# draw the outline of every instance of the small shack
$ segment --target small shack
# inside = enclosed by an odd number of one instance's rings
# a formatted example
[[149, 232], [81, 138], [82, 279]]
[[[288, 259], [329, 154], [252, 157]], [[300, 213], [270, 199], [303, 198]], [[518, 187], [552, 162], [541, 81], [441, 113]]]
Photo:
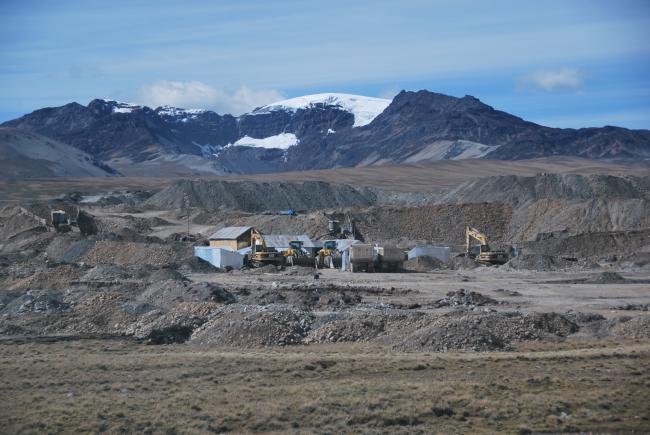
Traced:
[[236, 251], [251, 246], [252, 232], [252, 227], [225, 227], [212, 234], [209, 238], [209, 246], [227, 249], [231, 251]]
[[423, 256], [427, 256], [433, 258], [435, 258], [443, 262], [447, 262], [451, 256], [451, 251], [450, 247], [446, 246], [438, 246], [427, 245], [423, 246], [417, 246], [412, 249], [408, 252], [408, 260]]
[[223, 248], [204, 246], [194, 246], [195, 256], [208, 262], [218, 268], [224, 268], [229, 267], [239, 269], [244, 266], [245, 255]]

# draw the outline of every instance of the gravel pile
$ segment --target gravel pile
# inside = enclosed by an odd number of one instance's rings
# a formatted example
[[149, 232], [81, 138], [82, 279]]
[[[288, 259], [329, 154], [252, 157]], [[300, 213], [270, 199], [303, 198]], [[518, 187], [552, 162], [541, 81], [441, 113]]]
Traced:
[[132, 274], [125, 267], [111, 264], [102, 264], [94, 267], [78, 279], [81, 281], [94, 281], [111, 282], [120, 281], [132, 278]]
[[461, 306], [468, 307], [490, 305], [496, 305], [500, 303], [496, 300], [483, 295], [477, 292], [467, 291], [464, 289], [460, 289], [456, 291], [448, 292], [444, 298], [437, 301], [432, 305], [437, 308], [444, 307], [454, 307]]
[[433, 270], [447, 269], [448, 265], [444, 262], [436, 258], [428, 256], [421, 256], [409, 260], [404, 263], [404, 269], [407, 270], [421, 272], [427, 272]]
[[453, 270], [471, 270], [482, 266], [472, 259], [466, 256], [458, 256], [450, 258], [449, 263], [449, 268]]
[[365, 342], [373, 340], [383, 335], [387, 335], [394, 331], [398, 331], [414, 322], [424, 315], [421, 313], [404, 313], [375, 312], [371, 313], [349, 313], [343, 314], [332, 319], [325, 319], [320, 326], [314, 328], [305, 339], [305, 343], [361, 342]]
[[369, 294], [367, 289], [359, 288], [359, 289], [334, 286], [293, 286], [291, 287], [278, 287], [270, 290], [266, 289], [260, 290], [242, 290], [238, 293], [240, 302], [252, 305], [260, 305], [264, 306], [268, 305], [277, 304], [287, 305], [302, 309], [340, 309], [361, 303], [363, 295]]
[[72, 281], [76, 280], [84, 273], [85, 269], [75, 265], [54, 265], [50, 267], [39, 265], [38, 269], [33, 270], [24, 277], [14, 276], [11, 285], [7, 287], [12, 290], [27, 290], [34, 289], [63, 290], [69, 288]]
[[300, 344], [307, 334], [313, 321], [313, 314], [302, 310], [271, 307], [264, 309], [259, 307], [242, 305], [229, 305], [218, 312], [206, 323], [193, 333], [190, 342], [196, 344], [226, 346], [266, 346]]
[[641, 339], [645, 339], [650, 338], [650, 316], [646, 315], [639, 315], [625, 320], [625, 318], [611, 326], [610, 331], [611, 335], [622, 338]]
[[429, 351], [442, 352], [458, 350], [469, 351], [489, 351], [508, 350], [512, 348], [512, 343], [518, 341], [548, 339], [565, 337], [578, 330], [578, 326], [561, 315], [553, 313], [536, 313], [524, 314], [517, 312], [508, 313], [455, 311], [432, 319], [425, 319], [414, 326], [414, 332], [398, 338], [393, 347], [397, 350], [404, 351]]
[[510, 269], [518, 270], [522, 269], [540, 271], [551, 271], [565, 269], [574, 266], [575, 262], [562, 259], [563, 258], [548, 255], [538, 254], [525, 254], [514, 258], [509, 261], [503, 267]]
[[324, 182], [309, 181], [300, 183], [237, 181], [230, 182], [217, 180], [181, 180], [157, 193], [143, 204], [165, 210], [186, 208], [186, 201], [192, 207], [213, 211], [224, 208], [251, 211], [326, 208], [354, 206], [361, 207], [372, 205], [377, 201], [376, 195], [372, 190], [364, 188], [359, 189], [346, 185], [332, 184]]
[[60, 292], [40, 291], [29, 291], [23, 294], [11, 294], [16, 297], [10, 299], [6, 293], [3, 302], [0, 306], [0, 314], [5, 315], [21, 315], [31, 313], [36, 313], [47, 314], [58, 313], [70, 309], [70, 304], [64, 302], [63, 296]]
[[586, 281], [588, 283], [600, 284], [625, 283], [627, 280], [622, 276], [618, 273], [609, 271], [603, 272], [597, 276]]
[[172, 246], [167, 244], [149, 243], [121, 242], [107, 241], [99, 241], [85, 254], [85, 261], [90, 264], [104, 264], [109, 263], [121, 265], [142, 265], [163, 266], [173, 264], [177, 259], [177, 255]]
[[222, 305], [210, 302], [203, 302], [199, 303], [181, 303], [177, 305], [171, 310], [164, 314], [159, 311], [151, 311], [147, 313], [134, 325], [126, 331], [148, 344], [165, 344], [185, 342], [190, 338], [192, 332], [204, 324], [213, 312], [219, 309]]
[[210, 283], [194, 283], [184, 280], [168, 279], [168, 280], [152, 282], [136, 299], [139, 303], [147, 303], [157, 307], [168, 309], [172, 309], [175, 305], [185, 302], [210, 302], [228, 304], [236, 302], [235, 296], [228, 291], [220, 287]]

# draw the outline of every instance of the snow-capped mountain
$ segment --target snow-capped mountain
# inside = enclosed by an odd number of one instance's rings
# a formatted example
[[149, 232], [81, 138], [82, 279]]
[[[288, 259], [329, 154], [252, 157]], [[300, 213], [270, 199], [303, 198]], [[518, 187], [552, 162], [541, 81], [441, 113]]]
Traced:
[[367, 125], [389, 106], [391, 100], [386, 99], [339, 93], [321, 93], [293, 98], [281, 101], [255, 109], [251, 113], [251, 115], [266, 114], [279, 111], [295, 112], [299, 110], [307, 110], [322, 107], [333, 106], [350, 113], [354, 116], [353, 128]]
[[86, 107], [75, 102], [59, 107], [41, 109], [2, 125], [37, 133], [75, 147], [125, 174], [175, 175], [190, 174], [257, 173], [366, 165], [412, 163], [428, 160], [478, 158], [501, 159], [519, 159], [558, 155], [567, 155], [594, 158], [650, 158], [650, 131], [618, 128], [556, 129], [538, 125], [493, 108], [470, 96], [459, 98], [427, 91], [411, 92], [402, 91], [391, 101], [378, 98], [332, 93], [303, 96], [266, 105], [238, 117], [202, 109], [184, 109], [166, 106], [153, 109], [146, 106], [109, 100], [93, 100]]

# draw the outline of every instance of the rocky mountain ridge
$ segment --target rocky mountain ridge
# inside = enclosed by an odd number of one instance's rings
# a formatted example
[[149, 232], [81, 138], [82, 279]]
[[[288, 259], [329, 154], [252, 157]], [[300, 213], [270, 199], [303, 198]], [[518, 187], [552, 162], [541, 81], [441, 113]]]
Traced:
[[614, 127], [571, 129], [544, 127], [496, 109], [471, 96], [456, 97], [425, 91], [412, 92], [402, 91], [392, 101], [344, 94], [320, 94], [295, 98], [258, 108], [242, 116], [220, 115], [210, 110], [177, 108], [167, 106], [155, 108], [99, 99], [93, 100], [86, 106], [76, 103], [38, 110], [2, 125], [33, 132], [73, 146], [110, 165], [150, 165], [162, 161], [166, 164], [184, 165], [188, 175], [261, 173], [372, 165], [414, 163], [431, 160], [478, 158], [512, 160], [561, 155], [601, 159], [650, 159], [650, 131]]

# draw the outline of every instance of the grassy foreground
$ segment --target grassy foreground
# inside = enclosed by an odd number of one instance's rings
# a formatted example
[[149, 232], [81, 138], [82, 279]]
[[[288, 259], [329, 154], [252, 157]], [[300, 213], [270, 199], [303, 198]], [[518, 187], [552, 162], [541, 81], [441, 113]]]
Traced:
[[394, 432], [411, 433], [576, 431], [646, 433], [650, 427], [650, 343], [641, 341], [621, 343], [601, 342], [527, 345], [512, 353], [450, 354], [398, 353], [366, 345], [336, 345], [247, 350], [199, 348], [185, 345], [147, 346], [120, 340], [82, 340], [50, 343], [0, 343], [0, 424], [3, 433], [90, 432], [162, 433], [269, 432], [293, 431], [297, 433]]

